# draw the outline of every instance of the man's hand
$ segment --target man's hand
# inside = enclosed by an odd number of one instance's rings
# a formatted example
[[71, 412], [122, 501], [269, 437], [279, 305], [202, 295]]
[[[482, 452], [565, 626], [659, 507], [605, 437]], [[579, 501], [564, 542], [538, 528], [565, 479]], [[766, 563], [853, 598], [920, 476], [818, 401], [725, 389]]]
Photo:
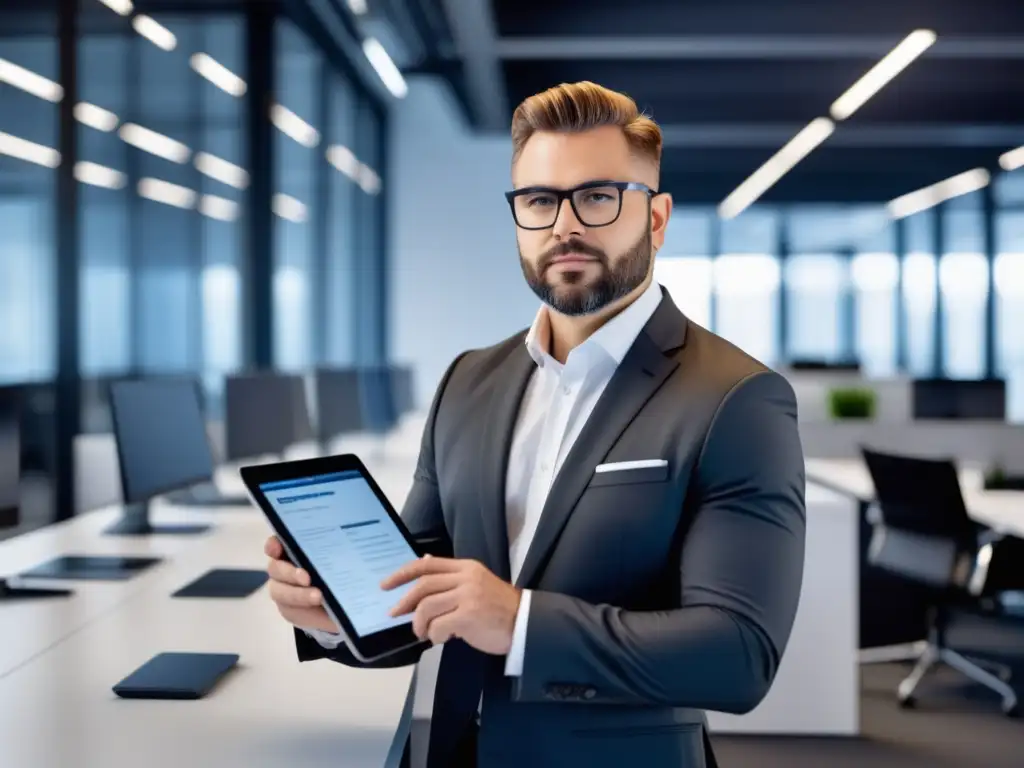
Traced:
[[270, 536], [265, 545], [265, 554], [271, 559], [266, 569], [270, 578], [269, 593], [282, 617], [292, 624], [302, 629], [317, 629], [338, 634], [340, 630], [323, 608], [321, 595], [318, 589], [311, 587], [311, 581], [308, 572], [295, 566], [287, 560], [282, 544], [275, 536]]
[[520, 601], [520, 590], [497, 577], [477, 561], [434, 557], [428, 555], [403, 567], [382, 582], [381, 587], [387, 591], [416, 580], [408, 592], [391, 611], [392, 616], [414, 613], [413, 628], [417, 638], [430, 640], [435, 646], [453, 638], [459, 638], [478, 650], [492, 655], [506, 655], [511, 647], [514, 627]]

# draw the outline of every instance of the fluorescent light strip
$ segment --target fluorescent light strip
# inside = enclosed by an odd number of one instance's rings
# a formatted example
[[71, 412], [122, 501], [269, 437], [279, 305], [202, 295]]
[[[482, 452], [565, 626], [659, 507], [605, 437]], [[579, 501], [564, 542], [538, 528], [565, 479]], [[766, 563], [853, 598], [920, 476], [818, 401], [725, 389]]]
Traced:
[[397, 98], [403, 98], [407, 95], [408, 87], [401, 73], [379, 41], [371, 37], [364, 40], [362, 46], [364, 54], [367, 58], [388, 90]]
[[0, 154], [50, 168], [55, 168], [60, 165], [61, 159], [59, 151], [0, 131]]
[[320, 136], [318, 131], [291, 111], [279, 104], [274, 104], [271, 109], [271, 120], [276, 127], [291, 138], [306, 147], [313, 148], [319, 144]]
[[142, 150], [179, 164], [187, 162], [192, 153], [189, 147], [168, 137], [133, 123], [126, 123], [121, 127], [119, 134], [124, 141]]
[[198, 208], [199, 212], [207, 217], [223, 221], [232, 221], [236, 220], [238, 216], [239, 206], [237, 202], [221, 197], [213, 195], [204, 195], [200, 198]]
[[63, 97], [63, 89], [61, 85], [38, 74], [7, 60], [0, 58], [0, 82], [4, 82], [39, 98], [55, 103], [59, 102]]
[[359, 184], [366, 193], [373, 195], [378, 193], [381, 188], [381, 180], [378, 174], [373, 169], [363, 164], [360, 169], [359, 178]]
[[293, 197], [279, 193], [273, 196], [272, 201], [272, 210], [278, 216], [284, 219], [297, 223], [304, 223], [307, 219], [308, 213], [305, 204]]
[[74, 106], [74, 115], [77, 120], [82, 123], [97, 130], [108, 132], [112, 131], [117, 127], [119, 120], [117, 115], [109, 111], [89, 103], [81, 102]]
[[158, 179], [146, 177], [139, 180], [138, 187], [139, 195], [152, 201], [166, 204], [180, 208], [189, 209], [195, 207], [196, 195], [194, 190]]
[[366, 0], [347, 0], [347, 4], [351, 12], [356, 15], [363, 15], [367, 13], [368, 9]]
[[114, 190], [125, 188], [127, 181], [126, 175], [116, 170], [97, 164], [85, 161], [77, 162], [73, 172], [76, 179], [83, 183]]
[[329, 162], [339, 171], [355, 181], [358, 181], [361, 164], [350, 149], [342, 145], [333, 145], [328, 148], [326, 155]]
[[851, 115], [937, 41], [936, 35], [932, 30], [919, 29], [911, 33], [864, 75], [832, 104], [830, 114], [837, 121], [848, 119]]
[[247, 85], [244, 80], [221, 64], [206, 53], [196, 53], [190, 59], [190, 65], [197, 73], [214, 85], [232, 96], [241, 97], [246, 93]]
[[816, 118], [735, 189], [717, 208], [721, 218], [730, 219], [738, 215], [758, 199], [791, 169], [832, 134], [835, 128], [834, 123], [827, 118]]
[[897, 219], [913, 215], [928, 209], [952, 198], [979, 190], [988, 185], [991, 179], [989, 172], [983, 168], [975, 168], [892, 200], [888, 205], [890, 215]]
[[133, 8], [132, 0], [98, 0], [103, 4], [120, 15], [127, 16], [132, 12]]
[[1012, 171], [1021, 168], [1024, 164], [1024, 145], [1015, 149], [1009, 151], [1003, 154], [999, 158], [999, 164], [1005, 171]]
[[247, 188], [249, 181], [249, 175], [244, 169], [225, 160], [204, 152], [200, 152], [195, 155], [194, 162], [196, 168], [204, 175], [228, 185], [241, 189]]
[[135, 16], [132, 20], [132, 26], [138, 34], [146, 38], [155, 45], [165, 51], [172, 51], [177, 45], [177, 39], [172, 32], [148, 16], [140, 14]]

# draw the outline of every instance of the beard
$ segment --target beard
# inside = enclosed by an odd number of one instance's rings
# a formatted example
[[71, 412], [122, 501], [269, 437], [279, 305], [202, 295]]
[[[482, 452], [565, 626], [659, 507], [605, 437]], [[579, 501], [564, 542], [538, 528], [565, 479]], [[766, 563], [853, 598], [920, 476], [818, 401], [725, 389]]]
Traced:
[[[636, 290], [647, 277], [652, 253], [652, 238], [649, 225], [635, 244], [628, 249], [612, 264], [604, 251], [573, 238], [547, 251], [535, 266], [526, 261], [520, 252], [520, 263], [525, 278], [530, 288], [543, 303], [563, 315], [580, 316], [595, 313]], [[584, 271], [590, 264], [577, 270], [568, 270], [553, 279], [558, 281], [553, 285], [547, 278], [548, 270], [554, 258], [569, 253], [581, 253], [595, 259], [601, 273], [595, 278], [584, 283]]]

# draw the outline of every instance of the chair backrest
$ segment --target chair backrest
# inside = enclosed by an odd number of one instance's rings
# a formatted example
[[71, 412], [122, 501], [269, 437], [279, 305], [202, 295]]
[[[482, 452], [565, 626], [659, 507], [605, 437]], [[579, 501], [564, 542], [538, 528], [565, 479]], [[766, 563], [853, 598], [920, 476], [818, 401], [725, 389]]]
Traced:
[[970, 563], [977, 550], [977, 530], [967, 512], [961, 492], [956, 464], [952, 460], [900, 456], [862, 448], [862, 453], [875, 488], [875, 501], [881, 516], [869, 552], [869, 562], [917, 581], [936, 586], [962, 585], [967, 575], [960, 571], [965, 563]]

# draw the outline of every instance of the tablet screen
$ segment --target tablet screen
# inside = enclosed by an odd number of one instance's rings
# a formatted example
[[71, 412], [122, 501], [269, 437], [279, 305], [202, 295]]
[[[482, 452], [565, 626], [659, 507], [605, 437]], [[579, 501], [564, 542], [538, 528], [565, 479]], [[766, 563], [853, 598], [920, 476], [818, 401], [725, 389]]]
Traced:
[[399, 568], [418, 558], [362, 474], [353, 470], [313, 476], [309, 478], [263, 483], [259, 487], [298, 546], [304, 553], [347, 615], [358, 635], [362, 637], [411, 622], [412, 616], [390, 617], [389, 612], [413, 584], [407, 584], [389, 591], [380, 589], [380, 582]]

